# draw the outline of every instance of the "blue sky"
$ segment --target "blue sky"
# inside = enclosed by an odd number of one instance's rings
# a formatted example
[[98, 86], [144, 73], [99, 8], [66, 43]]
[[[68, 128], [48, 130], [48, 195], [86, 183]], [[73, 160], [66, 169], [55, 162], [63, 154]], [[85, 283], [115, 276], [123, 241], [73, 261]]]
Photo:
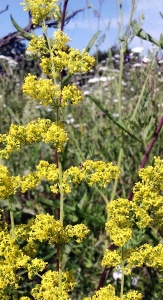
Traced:
[[[69, 0], [68, 11], [70, 13], [80, 8], [85, 8], [85, 10], [70, 21], [65, 30], [69, 37], [72, 39], [71, 46], [75, 48], [81, 49], [85, 48], [92, 36], [100, 29], [101, 31], [101, 37], [105, 35], [104, 41], [100, 44], [100, 50], [106, 50], [114, 44], [118, 44], [119, 28], [119, 0]], [[162, 0], [137, 0], [137, 6], [134, 17], [137, 19], [140, 14], [144, 14], [145, 19], [142, 27], [155, 38], [159, 39], [160, 34], [163, 33], [163, 20], [160, 16], [159, 12], [163, 12]], [[12, 15], [19, 25], [23, 27], [27, 25], [28, 21], [28, 14], [24, 12], [22, 7], [20, 5], [21, 0], [0, 0], [0, 10], [4, 9], [7, 4], [9, 5], [9, 10], [0, 15], [0, 38], [11, 32], [15, 31], [10, 19], [10, 13]], [[122, 0], [123, 6], [124, 29], [127, 24], [128, 23], [132, 0]], [[150, 43], [141, 40], [135, 37], [130, 46], [130, 48], [140, 46], [145, 48], [145, 53], [151, 45]], [[92, 7], [88, 9], [88, 5]], [[100, 14], [100, 18], [98, 18], [98, 14]], [[100, 2], [101, 4], [101, 12], [100, 9]], [[95, 48], [91, 50], [94, 52]], [[63, 3], [63, 0], [60, 2]]]

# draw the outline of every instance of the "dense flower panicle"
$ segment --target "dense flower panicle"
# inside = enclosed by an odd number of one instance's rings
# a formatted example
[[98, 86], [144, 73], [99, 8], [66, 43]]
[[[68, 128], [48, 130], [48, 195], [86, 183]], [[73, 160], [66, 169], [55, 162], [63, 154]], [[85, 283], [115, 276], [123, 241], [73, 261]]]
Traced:
[[34, 0], [36, 1], [30, 0], [23, 0], [25, 1], [20, 4], [24, 6], [24, 11], [30, 11], [32, 16], [32, 23], [35, 24], [39, 24], [39, 25], [43, 23], [43, 21], [50, 20], [51, 18], [54, 19], [58, 19], [59, 8], [58, 4], [59, 0]]
[[78, 224], [74, 226], [70, 225], [68, 225], [64, 228], [59, 220], [55, 220], [53, 216], [51, 216], [48, 214], [39, 214], [41, 215], [37, 215], [33, 223], [30, 228], [28, 242], [39, 240], [40, 242], [44, 241], [48, 241], [49, 244], [55, 243], [59, 244], [63, 244], [67, 243], [74, 237], [76, 237], [76, 241], [79, 243], [82, 241], [89, 232], [89, 229], [83, 224]]
[[[50, 182], [51, 185], [50, 188], [53, 193], [59, 193], [59, 172], [57, 166], [54, 164], [50, 164], [42, 159], [36, 168], [36, 171], [30, 173], [21, 177], [19, 176], [10, 176], [8, 171], [6, 167], [1, 166], [2, 171], [0, 176], [2, 184], [0, 187], [1, 194], [0, 197], [5, 198], [15, 193], [17, 189], [20, 189], [23, 193], [30, 189], [34, 188], [43, 180]], [[83, 168], [79, 167], [71, 167], [63, 173], [62, 183], [62, 187], [65, 193], [71, 193], [72, 184], [77, 185], [84, 181], [91, 186], [95, 183], [102, 187], [109, 183], [113, 178], [117, 178], [119, 171], [118, 167], [110, 163], [105, 163], [100, 161], [96, 162], [91, 161], [87, 161], [83, 163]], [[54, 136], [53, 133], [50, 138], [50, 130], [48, 130], [49, 136], [46, 134], [46, 138], [45, 142], [49, 142]]]
[[[141, 177], [142, 181], [135, 184], [134, 191], [133, 189], [134, 195], [134, 199], [133, 199], [135, 207], [134, 208], [137, 215], [139, 219], [138, 222], [138, 226], [142, 228], [147, 226], [154, 225], [161, 227], [163, 226], [163, 220], [162, 216], [163, 208], [163, 197], [161, 193], [163, 189], [163, 160], [160, 159], [160, 157], [154, 157], [154, 167], [150, 166], [139, 171], [139, 176]], [[136, 210], [136, 206], [139, 207]]]
[[15, 289], [17, 289], [19, 284], [19, 280], [21, 279], [20, 275], [18, 275], [18, 269], [22, 270], [22, 268], [26, 270], [27, 270], [29, 279], [31, 279], [40, 272], [44, 270], [47, 263], [40, 259], [35, 258], [31, 260], [30, 256], [25, 254], [23, 250], [19, 246], [16, 241], [12, 238], [7, 228], [6, 229], [1, 231], [0, 234], [0, 255], [1, 259], [0, 270], [0, 290], [5, 288], [7, 287], [11, 287]]
[[[38, 53], [41, 55], [48, 55], [50, 52], [47, 46], [47, 43], [45, 38], [41, 35], [37, 36], [33, 35], [31, 40], [30, 41], [28, 45], [28, 51], [29, 51], [34, 54], [38, 55]], [[53, 40], [51, 39], [49, 39], [50, 46], [52, 44]]]
[[[33, 52], [31, 53], [38, 54], [38, 52], [41, 56], [45, 57], [45, 55], [49, 55], [49, 56], [53, 54], [56, 56], [56, 51], [63, 51], [67, 54], [65, 51], [68, 49], [67, 43], [71, 40], [64, 32], [59, 29], [53, 33], [53, 38], [49, 38], [48, 41], [49, 45], [47, 44], [47, 40], [41, 35], [37, 36], [33, 35], [29, 43], [28, 47], [28, 51]], [[50, 50], [49, 48], [50, 46]]]
[[20, 268], [24, 268], [27, 266], [29, 259], [30, 261], [30, 256], [24, 255], [22, 251], [10, 236], [11, 235], [7, 232], [1, 231], [0, 236], [0, 255], [1, 259], [0, 270], [0, 289], [4, 289], [8, 286], [14, 287], [16, 289], [18, 288], [18, 284], [20, 277], [21, 276], [18, 276], [16, 271]]
[[32, 259], [30, 264], [27, 264], [28, 278], [31, 279], [38, 274], [38, 273], [43, 271], [48, 263], [43, 261], [42, 259], [41, 259], [36, 258]]
[[62, 294], [59, 290], [58, 285], [58, 272], [53, 271], [49, 270], [42, 277], [42, 279], [41, 284], [38, 284], [33, 288], [31, 293], [34, 298], [35, 299], [40, 300], [44, 299], [45, 300], [70, 300], [68, 293], [72, 291], [76, 285], [74, 276], [72, 272], [71, 271], [63, 272], [62, 275]]
[[0, 199], [5, 199], [16, 193], [17, 188], [19, 188], [20, 184], [20, 176], [11, 176], [6, 166], [4, 166], [0, 165]]
[[86, 73], [89, 70], [94, 66], [95, 61], [94, 57], [92, 57], [84, 50], [81, 52], [78, 50], [71, 48], [70, 48], [68, 53], [69, 57], [67, 68], [68, 68], [70, 74], [74, 74], [76, 72]]
[[115, 295], [115, 290], [113, 286], [109, 284], [109, 285], [103, 288], [102, 288], [98, 291], [96, 293], [93, 297], [88, 297], [83, 299], [86, 300], [121, 300], [119, 299], [126, 300], [142, 300], [142, 296], [141, 293], [138, 292], [133, 290], [130, 291], [126, 294], [122, 296], [122, 298], [119, 297]]
[[58, 99], [60, 98], [61, 94], [60, 87], [58, 84], [56, 85], [53, 84], [52, 79], [44, 79], [40, 78], [38, 79], [36, 75], [34, 75], [28, 74], [25, 78], [23, 86], [22, 85], [23, 92], [29, 96], [31, 100], [35, 100], [39, 101], [40, 104], [46, 106], [50, 104], [54, 106], [57, 106], [58, 104]]
[[83, 99], [83, 95], [81, 91], [79, 90], [75, 84], [71, 84], [73, 85], [68, 85], [63, 88], [62, 91], [61, 102], [61, 106], [65, 107], [69, 103], [76, 105], [77, 103]]
[[122, 300], [142, 300], [143, 298], [142, 294], [137, 291], [132, 290], [130, 291], [125, 295], [123, 295]]
[[19, 150], [21, 146], [33, 143], [33, 142], [37, 142], [42, 141], [48, 144], [50, 143], [53, 147], [57, 148], [58, 152], [62, 151], [64, 145], [68, 139], [67, 134], [64, 128], [63, 124], [53, 122], [48, 119], [40, 119], [40, 118], [35, 122], [28, 123], [26, 127], [18, 125], [12, 125], [7, 136], [6, 134], [4, 134], [4, 139], [2, 134], [1, 136], [2, 140], [3, 140], [3, 144], [5, 144], [5, 148], [2, 150], [0, 150], [0, 156], [4, 158], [8, 158], [10, 153]]
[[76, 184], [77, 185], [81, 183], [83, 181], [87, 182], [88, 185], [91, 186], [96, 183], [101, 187], [105, 187], [111, 180], [117, 178], [119, 174], [119, 170], [118, 166], [115, 166], [111, 163], [106, 163], [102, 161], [98, 161], [86, 160], [87, 161], [83, 162], [81, 167], [71, 167], [64, 172], [63, 175], [63, 187], [65, 191], [65, 192], [69, 193], [71, 191], [71, 187], [72, 183]]
[[95, 295], [91, 297], [84, 298], [84, 300], [105, 300], [103, 299], [112, 300], [119, 300], [120, 298], [115, 295], [115, 290], [113, 286], [109, 284], [108, 286], [102, 288], [101, 287], [99, 291], [97, 291]]
[[55, 30], [53, 36], [54, 37], [54, 41], [51, 47], [53, 52], [56, 50], [59, 51], [57, 50], [61, 50], [63, 51], [67, 50], [67, 43], [72, 40], [61, 30], [59, 28], [56, 32]]
[[132, 203], [126, 199], [119, 198], [119, 199], [111, 201], [107, 207], [108, 217], [109, 215], [109, 220], [106, 224], [106, 231], [109, 235], [114, 244], [118, 246], [124, 246], [127, 241], [132, 238], [132, 227], [134, 222], [132, 208]]
[[108, 249], [106, 249], [104, 255], [103, 259], [102, 260], [102, 264], [101, 262], [102, 267], [108, 267], [106, 268], [115, 267], [119, 265], [120, 265], [121, 261], [121, 256], [117, 250], [112, 251]]
[[[83, 97], [82, 93], [77, 87], [75, 84], [66, 86], [61, 90], [59, 85], [53, 85], [52, 83], [52, 79], [41, 79], [43, 78], [38, 79], [35, 75], [28, 74], [28, 75], [25, 79], [23, 86], [23, 92], [26, 93], [33, 101], [33, 99], [39, 101], [39, 103], [45, 106], [49, 105], [50, 104], [56, 107], [59, 105], [63, 107], [69, 104], [67, 103], [77, 104]], [[58, 99], [61, 99], [60, 104], [58, 104]]]
[[132, 250], [128, 258], [127, 259], [127, 267], [130, 268], [140, 267], [144, 264], [149, 267], [157, 268], [158, 270], [162, 271], [163, 269], [163, 244], [158, 244], [158, 245], [154, 247], [148, 244], [144, 244], [138, 248]]
[[76, 50], [72, 48], [70, 48], [66, 54], [66, 52], [61, 50], [57, 50], [53, 53], [52, 53], [50, 57], [42, 56], [40, 65], [42, 69], [43, 72], [51, 78], [55, 77], [54, 76], [52, 66], [52, 62], [54, 65], [56, 74], [55, 75], [56, 79], [58, 76], [59, 72], [66, 68], [67, 72], [71, 75], [77, 72], [83, 73], [83, 74], [87, 72], [93, 67], [94, 63], [94, 58], [89, 55], [84, 49], [82, 53], [78, 50]]

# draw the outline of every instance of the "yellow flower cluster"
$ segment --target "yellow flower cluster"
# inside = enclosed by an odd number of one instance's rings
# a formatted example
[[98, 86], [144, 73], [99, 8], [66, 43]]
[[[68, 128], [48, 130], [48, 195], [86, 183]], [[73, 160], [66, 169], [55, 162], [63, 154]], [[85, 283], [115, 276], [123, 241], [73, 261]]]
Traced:
[[22, 89], [23, 89], [23, 93], [27, 94], [30, 98], [30, 99], [39, 101], [40, 104], [46, 106], [50, 104], [54, 106], [56, 106], [58, 102], [58, 100], [61, 94], [60, 87], [59, 85], [53, 85], [52, 80], [53, 79], [43, 79], [41, 78], [37, 79], [36, 75], [27, 74], [29, 75], [25, 77], [24, 83]]
[[5, 199], [9, 197], [14, 194], [19, 186], [20, 178], [19, 176], [11, 176], [6, 166], [4, 166], [0, 165], [0, 199]]
[[22, 176], [21, 180], [20, 178], [19, 186], [21, 190], [23, 193], [27, 191], [28, 189], [32, 189], [36, 187], [40, 182], [40, 181], [45, 180], [53, 183], [53, 186], [51, 186], [51, 190], [55, 193], [58, 193], [59, 191], [58, 187], [59, 177], [58, 169], [56, 165], [54, 164], [50, 164], [46, 161], [41, 160], [37, 166], [36, 167], [37, 171], [33, 172], [30, 172], [29, 174]]
[[102, 264], [101, 262], [102, 267], [108, 267], [106, 268], [115, 267], [119, 265], [120, 265], [121, 261], [121, 256], [117, 250], [111, 251], [108, 249], [106, 249], [104, 255], [103, 259], [102, 260]]
[[[30, 99], [39, 101], [40, 104], [46, 106], [51, 104], [55, 107], [59, 105], [62, 107], [66, 106], [69, 103], [76, 104], [81, 100], [82, 100], [83, 96], [82, 92], [79, 90], [75, 84], [66, 86], [61, 90], [59, 85], [53, 85], [52, 80], [53, 79], [41, 79], [43, 78], [38, 79], [35, 75], [28, 74], [24, 81], [23, 87], [23, 92], [28, 95]], [[60, 98], [61, 100], [60, 104], [57, 103]]]
[[65, 190], [68, 194], [71, 190], [71, 185], [72, 183], [76, 184], [80, 184], [83, 181], [87, 182], [88, 185], [91, 186], [96, 183], [101, 187], [105, 187], [112, 179], [118, 178], [119, 172], [120, 172], [118, 166], [116, 166], [111, 163], [106, 163], [102, 161], [98, 161], [86, 160], [87, 161], [83, 162], [81, 167], [71, 167], [64, 172], [63, 175], [63, 186]]
[[115, 290], [113, 286], [109, 284], [108, 286], [101, 288], [100, 289], [100, 290], [96, 292], [96, 293], [93, 297], [89, 297], [83, 299], [85, 300], [105, 300], [103, 299], [112, 300], [119, 300], [119, 296], [118, 298], [115, 294]]
[[30, 264], [27, 264], [27, 268], [26, 266], [28, 273], [28, 278], [31, 279], [38, 274], [38, 273], [43, 271], [48, 263], [45, 262], [41, 259], [35, 258], [33, 259], [32, 259]]
[[39, 272], [44, 270], [47, 263], [46, 264], [43, 260], [35, 258], [31, 262], [31, 258], [22, 251], [19, 247], [17, 243], [13, 240], [8, 232], [7, 228], [6, 230], [1, 230], [0, 235], [0, 255], [1, 259], [0, 270], [0, 289], [4, 289], [9, 286], [15, 288], [13, 289], [17, 289], [19, 281], [21, 278], [18, 274], [18, 270], [23, 268], [27, 270], [28, 272], [28, 276], [31, 280], [33, 276], [34, 276], [38, 274]]
[[108, 217], [109, 215], [109, 220], [106, 224], [106, 231], [109, 235], [114, 244], [122, 247], [132, 236], [133, 219], [132, 216], [132, 203], [127, 200], [129, 199], [125, 199], [119, 198], [119, 199], [111, 201], [107, 207]]
[[[11, 176], [7, 168], [8, 167], [0, 166], [0, 170], [3, 170], [0, 173], [0, 199], [4, 199], [12, 195], [19, 189], [24, 193], [29, 189], [34, 189], [43, 179], [51, 183], [50, 189], [54, 193], [59, 193], [59, 170], [55, 164], [50, 164], [46, 161], [41, 160], [36, 167], [37, 170], [21, 177], [19, 176]], [[84, 162], [82, 167], [71, 167], [63, 172], [62, 183], [62, 188], [65, 193], [71, 193], [72, 184], [77, 185], [84, 181], [91, 186], [95, 183], [102, 187], [109, 183], [113, 178], [117, 178], [119, 172], [119, 168], [111, 163], [107, 163], [100, 161], [94, 162], [90, 160]]]
[[162, 271], [163, 269], [163, 244], [158, 244], [157, 246], [153, 247], [152, 246], [148, 244], [144, 244], [144, 245], [132, 250], [128, 258], [127, 259], [127, 267], [130, 268], [140, 267], [144, 264], [149, 267], [157, 268], [157, 269]]
[[6, 134], [1, 134], [0, 137], [0, 142], [6, 145], [5, 149], [1, 150], [0, 151], [0, 157], [4, 158], [8, 158], [10, 153], [11, 153], [20, 149], [20, 147], [26, 144], [30, 144], [34, 142], [37, 142], [42, 141], [48, 144], [49, 144], [50, 142], [53, 147], [57, 148], [58, 152], [61, 152], [65, 143], [68, 139], [67, 135], [64, 129], [63, 124], [59, 123], [52, 122], [48, 119], [38, 119], [37, 122], [33, 122], [29, 123], [26, 127], [19, 125], [11, 125], [10, 128], [8, 135]]
[[102, 288], [98, 291], [96, 293], [93, 297], [88, 297], [83, 299], [86, 300], [121, 300], [119, 299], [126, 300], [142, 300], [142, 296], [139, 292], [135, 291], [130, 291], [125, 295], [121, 298], [115, 295], [115, 290], [113, 286], [109, 284], [109, 285], [103, 288]]
[[55, 107], [63, 107], [69, 103], [76, 104], [83, 98], [82, 93], [75, 84], [65, 86], [61, 89], [59, 84], [54, 83], [56, 80], [56, 78], [60, 78], [61, 71], [66, 68], [68, 73], [72, 75], [73, 73], [78, 72], [85, 73], [93, 67], [95, 60], [84, 50], [81, 52], [72, 48], [68, 48], [67, 43], [70, 40], [65, 33], [59, 30], [54, 33], [54, 39], [48, 39], [48, 44], [44, 37], [40, 36], [33, 36], [28, 46], [28, 50], [35, 54], [40, 54], [40, 65], [44, 74], [48, 75], [48, 79], [38, 78], [34, 75], [28, 74], [24, 81], [23, 88], [23, 92], [29, 96], [30, 98], [40, 102], [44, 106], [52, 104], [54, 108]]
[[58, 244], [63, 244], [68, 243], [75, 236], [78, 243], [82, 242], [82, 241], [89, 232], [89, 229], [83, 224], [79, 224], [72, 226], [73, 225], [68, 225], [64, 228], [59, 220], [55, 220], [54, 217], [48, 214], [38, 214], [35, 219], [33, 223], [30, 228], [28, 241], [31, 243], [33, 241], [39, 240], [40, 242], [44, 241], [48, 241], [49, 244], [55, 243]]
[[54, 74], [53, 65], [54, 64], [56, 75], [58, 78], [61, 71], [66, 68], [70, 74], [74, 74], [76, 72], [86, 73], [90, 69], [94, 66], [95, 61], [94, 57], [91, 57], [84, 49], [81, 53], [78, 49], [68, 48], [67, 43], [70, 39], [65, 33], [58, 29], [54, 34], [54, 39], [49, 39], [49, 47], [43, 36], [33, 36], [28, 46], [28, 50], [35, 54], [41, 53], [41, 61], [40, 65], [44, 73], [48, 75], [50, 78], [54, 78]]
[[[163, 221], [162, 217], [163, 213], [163, 196], [161, 191], [163, 190], [163, 160], [160, 159], [160, 157], [154, 157], [154, 167], [150, 166], [139, 171], [139, 176], [141, 177], [142, 181], [135, 184], [134, 190], [134, 202], [135, 206], [134, 207], [138, 220], [138, 227], [144, 228], [152, 224], [158, 226], [159, 228], [163, 226]], [[139, 211], [136, 210], [136, 206], [139, 207]]]
[[[42, 71], [51, 78], [53, 77], [52, 72], [52, 63], [53, 63], [55, 67], [55, 71], [59, 74], [62, 70], [66, 68], [68, 71], [68, 73], [72, 75], [76, 72], [84, 73], [88, 72], [88, 70], [92, 68], [94, 64], [94, 58], [92, 57], [84, 50], [81, 52], [78, 50], [71, 48], [66, 52], [62, 50], [56, 50], [52, 53], [50, 57], [45, 57], [44, 55], [41, 59], [40, 67], [41, 65]], [[30, 48], [33, 53], [36, 51], [32, 51], [33, 49], [34, 48], [30, 47]], [[56, 77], [60, 76], [58, 75], [56, 74]]]
[[32, 19], [33, 24], [39, 24], [39, 25], [43, 23], [43, 21], [50, 20], [51, 18], [54, 19], [58, 19], [59, 7], [57, 3], [60, 0], [34, 0], [36, 1], [30, 0], [23, 0], [25, 1], [20, 4], [24, 6], [24, 11], [31, 11]]
[[44, 299], [45, 300], [70, 300], [68, 293], [72, 291], [76, 285], [74, 276], [72, 272], [67, 271], [62, 273], [62, 294], [59, 290], [58, 285], [58, 272], [53, 271], [49, 270], [42, 277], [42, 279], [41, 284], [38, 284], [33, 288], [31, 293], [34, 298], [35, 299], [40, 300]]
[[134, 195], [133, 201], [129, 202], [128, 199], [119, 199], [111, 201], [107, 207], [108, 214], [109, 220], [106, 224], [106, 230], [114, 244], [118, 246], [124, 246], [127, 241], [132, 237], [132, 231], [134, 223], [140, 228], [146, 228], [147, 226], [156, 225], [161, 229], [163, 226], [163, 221], [162, 217], [163, 213], [163, 197], [161, 193], [163, 189], [163, 161], [158, 157], [154, 157], [155, 162], [154, 167], [150, 166], [146, 168], [139, 171], [139, 176], [141, 177], [142, 181], [135, 184], [133, 191]]

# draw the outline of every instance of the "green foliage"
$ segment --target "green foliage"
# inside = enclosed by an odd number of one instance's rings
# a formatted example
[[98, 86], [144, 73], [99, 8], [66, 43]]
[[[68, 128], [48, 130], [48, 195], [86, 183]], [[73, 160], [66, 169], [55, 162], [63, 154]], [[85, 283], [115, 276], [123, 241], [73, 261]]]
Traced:
[[[105, 70], [100, 73], [101, 64], [97, 65], [95, 76], [98, 78], [96, 84], [90, 82], [88, 77], [84, 78], [81, 74], [77, 74], [85, 83], [81, 88], [85, 94], [84, 101], [74, 108], [70, 103], [62, 114], [68, 134], [69, 140], [65, 146], [62, 161], [63, 171], [72, 166], [82, 166], [83, 160], [91, 158], [114, 162], [119, 165], [120, 151], [123, 155], [120, 163], [121, 173], [113, 196], [114, 182], [106, 190], [96, 187], [92, 188], [83, 183], [64, 199], [65, 225], [83, 223], [89, 227], [91, 234], [81, 245], [70, 244], [66, 246], [64, 255], [65, 269], [73, 269], [78, 283], [75, 292], [72, 296], [73, 300], [82, 299], [92, 291], [96, 290], [102, 270], [101, 265], [104, 250], [108, 247], [109, 243], [105, 233], [106, 211], [106, 205], [112, 197], [116, 198], [121, 197], [127, 198], [134, 184], [138, 179], [137, 172], [146, 149], [154, 134], [161, 117], [162, 97], [163, 87], [157, 75], [158, 67], [155, 62], [153, 69], [146, 67], [136, 68], [124, 65], [123, 72], [121, 118], [118, 114], [117, 99], [119, 74], [113, 65], [113, 60], [107, 60]], [[0, 111], [3, 116], [0, 120], [1, 133], [7, 133], [11, 123], [25, 125], [32, 120], [36, 120], [38, 117], [47, 118], [54, 121], [54, 117], [50, 108], [27, 102], [27, 98], [22, 93], [21, 87], [24, 77], [28, 72], [41, 74], [36, 60], [23, 56], [20, 64], [11, 70], [7, 64], [3, 63], [7, 76], [1, 75], [1, 86]], [[59, 206], [59, 201], [55, 195], [51, 193], [49, 183], [43, 182], [34, 190], [29, 190], [23, 194], [19, 194], [13, 206], [16, 224], [25, 223], [36, 214], [48, 213], [57, 217], [57, 210]], [[54, 159], [54, 150], [42, 143], [38, 143], [34, 146], [25, 146], [18, 152], [11, 155], [10, 159], [1, 161], [10, 168], [12, 175], [24, 174], [34, 170], [39, 161], [43, 159], [53, 163]], [[144, 299], [151, 300], [162, 299], [163, 295], [159, 272], [155, 269], [144, 266], [141, 270], [137, 267], [125, 282], [124, 291], [134, 288], [143, 293]], [[149, 242], [155, 246], [163, 237], [161, 230], [152, 228], [138, 231], [136, 225], [130, 247], [137, 247]], [[38, 242], [38, 257], [48, 262], [51, 270], [56, 270], [56, 259], [57, 249], [52, 245]], [[27, 279], [27, 273], [19, 272], [23, 278], [19, 291], [19, 296], [28, 295], [32, 288], [38, 280], [35, 276], [32, 283]], [[160, 133], [148, 159], [148, 165], [152, 164], [154, 155], [163, 156], [162, 133]], [[136, 34], [142, 38], [147, 39], [162, 47], [161, 41], [157, 41], [137, 27], [133, 27]], [[114, 269], [110, 269], [106, 280], [106, 284], [113, 284], [120, 291], [120, 280], [114, 281], [113, 276]], [[4, 210], [4, 220], [9, 222], [9, 214], [8, 203], [1, 201], [1, 206]], [[88, 46], [88, 50], [97, 38], [98, 32], [92, 39]], [[135, 118], [132, 117], [136, 108]], [[138, 282], [134, 284], [133, 278]], [[105, 77], [109, 80], [101, 79]]]

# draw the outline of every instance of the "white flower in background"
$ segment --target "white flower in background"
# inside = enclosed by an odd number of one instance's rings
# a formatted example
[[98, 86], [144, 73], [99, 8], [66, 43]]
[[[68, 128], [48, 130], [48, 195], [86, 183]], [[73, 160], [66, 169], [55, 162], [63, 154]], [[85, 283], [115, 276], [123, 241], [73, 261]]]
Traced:
[[143, 53], [141, 52], [145, 49], [142, 47], [136, 47], [132, 49], [131, 52], [136, 53]]
[[107, 71], [108, 69], [108, 67], [104, 66], [100, 66], [99, 69], [99, 71]]
[[152, 53], [156, 53], [159, 49], [159, 47], [155, 45], [153, 46], [148, 50]]
[[112, 116], [116, 118], [120, 117], [119, 116], [119, 114], [117, 113], [113, 113]]
[[72, 124], [76, 121], [75, 120], [72, 115], [73, 114], [68, 114], [67, 116], [66, 123], [68, 124]]
[[33, 56], [33, 52], [28, 50], [26, 50], [25, 53], [27, 56]]
[[105, 82], [108, 80], [106, 76], [101, 76], [100, 79], [100, 81]]
[[118, 279], [120, 279], [121, 281], [122, 275], [122, 271], [120, 270], [115, 271], [113, 273], [113, 277], [115, 281]]
[[158, 60], [158, 64], [163, 64], [163, 60]]
[[15, 67], [18, 63], [15, 61], [10, 57], [5, 56], [1, 55], [0, 56], [0, 60], [6, 61], [11, 67]]
[[135, 63], [134, 65], [133, 63], [133, 68], [139, 68], [143, 65], [140, 63]]
[[0, 55], [0, 59], [8, 61], [10, 58], [2, 55]]
[[12, 59], [10, 59], [9, 58], [8, 63], [11, 67], [15, 67], [18, 63]]
[[52, 110], [52, 108], [48, 107], [46, 109], [47, 112], [51, 112]]
[[138, 282], [138, 277], [132, 277], [132, 282], [130, 283], [134, 286], [136, 286]]
[[120, 58], [120, 55], [119, 54], [115, 54], [114, 57], [118, 59]]
[[109, 76], [107, 77], [108, 81], [114, 80], [116, 78], [113, 76]]
[[83, 95], [86, 96], [91, 94], [90, 91], [87, 90], [83, 92]]
[[90, 78], [88, 81], [88, 83], [95, 83], [99, 82], [99, 78], [95, 77], [94, 78]]
[[150, 61], [149, 57], [146, 56], [142, 58], [142, 62], [145, 63], [145, 64], [150, 62]]
[[122, 82], [121, 82], [123, 86], [127, 86], [127, 84], [123, 79]]

